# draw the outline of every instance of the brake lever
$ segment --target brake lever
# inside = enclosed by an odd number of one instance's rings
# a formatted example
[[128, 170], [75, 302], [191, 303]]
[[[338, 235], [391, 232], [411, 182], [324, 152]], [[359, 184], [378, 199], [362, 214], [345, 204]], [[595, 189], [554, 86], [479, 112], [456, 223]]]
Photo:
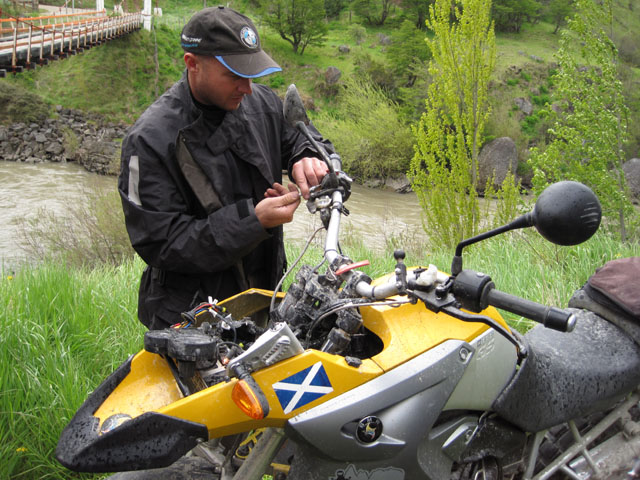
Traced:
[[514, 335], [500, 324], [489, 317], [483, 315], [467, 313], [459, 309], [455, 297], [445, 290], [437, 288], [427, 292], [416, 290], [409, 291], [410, 296], [414, 297], [422, 301], [429, 310], [437, 314], [441, 312], [463, 321], [468, 322], [483, 323], [496, 331], [516, 347], [517, 353], [519, 360], [524, 359], [528, 354], [526, 346], [519, 341]]

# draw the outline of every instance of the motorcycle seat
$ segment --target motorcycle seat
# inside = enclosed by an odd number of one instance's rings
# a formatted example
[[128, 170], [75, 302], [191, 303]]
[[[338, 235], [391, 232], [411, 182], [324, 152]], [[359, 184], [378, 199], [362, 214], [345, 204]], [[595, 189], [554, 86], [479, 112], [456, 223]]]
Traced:
[[574, 332], [563, 333], [537, 325], [523, 337], [529, 353], [508, 385], [494, 403], [493, 408], [500, 416], [526, 431], [537, 432], [558, 424], [607, 408], [636, 387], [640, 381], [640, 346], [619, 327], [590, 311], [574, 309], [568, 309], [578, 316]]

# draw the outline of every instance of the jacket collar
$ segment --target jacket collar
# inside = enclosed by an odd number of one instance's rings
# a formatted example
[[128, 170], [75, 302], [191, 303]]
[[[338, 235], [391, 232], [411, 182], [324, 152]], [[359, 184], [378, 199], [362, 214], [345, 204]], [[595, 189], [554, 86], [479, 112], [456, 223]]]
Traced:
[[214, 133], [209, 135], [209, 132], [205, 125], [203, 113], [194, 102], [190, 89], [187, 77], [187, 71], [185, 70], [180, 81], [180, 96], [185, 105], [188, 105], [188, 117], [194, 120], [182, 130], [185, 137], [193, 141], [206, 138], [205, 143], [214, 155], [218, 155], [232, 147], [238, 140], [246, 134], [247, 120], [242, 102], [236, 110], [227, 112], [220, 126], [216, 129]]

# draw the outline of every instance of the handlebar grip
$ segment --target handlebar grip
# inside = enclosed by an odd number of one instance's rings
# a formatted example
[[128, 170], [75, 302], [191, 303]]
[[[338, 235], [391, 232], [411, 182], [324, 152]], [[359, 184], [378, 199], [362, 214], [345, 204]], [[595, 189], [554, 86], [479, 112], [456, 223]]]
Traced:
[[533, 320], [543, 324], [545, 327], [564, 332], [571, 332], [575, 328], [576, 318], [574, 314], [558, 308], [544, 305], [509, 294], [495, 289], [492, 289], [486, 293], [486, 299], [490, 305]]

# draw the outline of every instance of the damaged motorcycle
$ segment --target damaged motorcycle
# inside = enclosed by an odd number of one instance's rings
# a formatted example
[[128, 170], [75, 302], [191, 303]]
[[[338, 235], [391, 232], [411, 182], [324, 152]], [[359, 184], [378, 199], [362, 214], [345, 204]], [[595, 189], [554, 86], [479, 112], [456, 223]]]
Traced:
[[[532, 211], [503, 226], [459, 243], [448, 275], [432, 265], [408, 267], [402, 251], [395, 251], [395, 271], [373, 280], [359, 270], [365, 262], [352, 261], [339, 247], [339, 230], [352, 180], [342, 171], [338, 156], [324, 157], [331, 171], [311, 193], [306, 207], [320, 217], [325, 230], [324, 260], [318, 266], [301, 266], [286, 294], [253, 289], [219, 302], [213, 299], [182, 315], [171, 328], [145, 333], [144, 350], [128, 359], [89, 396], [59, 437], [56, 458], [69, 469], [86, 472], [114, 472], [167, 467], [195, 447], [206, 445], [218, 479], [262, 479], [264, 474], [287, 480], [446, 480], [624, 478], [640, 456], [638, 413], [640, 373], [640, 311], [628, 285], [638, 285], [640, 264], [635, 257], [605, 264], [574, 296], [566, 309], [547, 306], [498, 290], [489, 275], [463, 268], [464, 247], [514, 229], [534, 227], [545, 239], [560, 245], [576, 245], [590, 238], [601, 224], [600, 202], [590, 189], [576, 182], [553, 183], [539, 197]], [[306, 135], [307, 117], [294, 85], [285, 98], [285, 118]], [[508, 327], [497, 308], [540, 323], [523, 335]]]

